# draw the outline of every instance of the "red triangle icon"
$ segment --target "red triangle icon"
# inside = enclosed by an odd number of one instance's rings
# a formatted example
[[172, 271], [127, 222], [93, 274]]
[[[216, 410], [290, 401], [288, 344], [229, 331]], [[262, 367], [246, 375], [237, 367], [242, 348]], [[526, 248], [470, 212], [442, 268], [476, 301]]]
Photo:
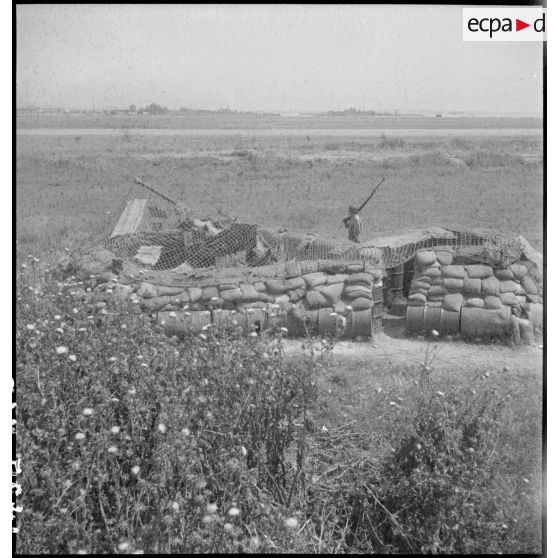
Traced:
[[524, 29], [531, 26], [527, 23], [521, 20], [516, 18], [516, 31], [519, 31]]

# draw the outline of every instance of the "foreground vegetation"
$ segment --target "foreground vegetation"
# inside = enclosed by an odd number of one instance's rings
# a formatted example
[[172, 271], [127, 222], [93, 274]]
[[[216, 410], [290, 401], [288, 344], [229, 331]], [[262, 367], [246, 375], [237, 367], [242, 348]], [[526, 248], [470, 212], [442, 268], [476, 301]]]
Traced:
[[184, 339], [169, 338], [133, 304], [105, 294], [88, 292], [75, 280], [45, 282], [31, 257], [18, 276], [16, 313], [17, 451], [22, 460], [18, 553], [278, 552], [491, 553], [541, 552], [541, 378], [511, 370], [475, 370], [460, 379], [447, 370], [436, 370], [436, 345], [432, 343], [423, 362], [401, 367], [371, 362], [342, 370], [330, 355], [334, 339], [307, 339], [300, 355], [289, 359], [283, 354], [283, 334], [242, 336], [239, 331], [209, 328], [201, 334], [188, 333]]

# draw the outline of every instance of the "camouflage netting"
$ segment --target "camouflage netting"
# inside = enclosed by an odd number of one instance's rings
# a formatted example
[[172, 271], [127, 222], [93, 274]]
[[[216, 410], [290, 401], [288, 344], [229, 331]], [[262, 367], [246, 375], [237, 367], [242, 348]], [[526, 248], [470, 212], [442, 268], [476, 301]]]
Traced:
[[433, 228], [417, 231], [405, 231], [401, 235], [375, 239], [359, 244], [281, 230], [271, 230], [257, 224], [243, 223], [236, 218], [221, 213], [206, 215], [178, 204], [136, 179], [118, 218], [98, 241], [83, 247], [72, 255], [72, 267], [82, 274], [95, 274], [111, 269], [132, 280], [148, 281], [153, 284], [177, 286], [204, 285], [226, 282], [231, 279], [252, 281], [274, 277], [286, 278], [322, 270], [338, 273], [347, 272], [347, 266], [358, 264], [367, 269], [390, 269], [412, 260], [419, 251], [441, 246], [451, 246], [456, 254], [473, 262], [486, 263], [495, 268], [504, 268], [517, 261], [530, 260], [542, 271], [542, 256], [519, 234], [481, 229], [459, 229]]

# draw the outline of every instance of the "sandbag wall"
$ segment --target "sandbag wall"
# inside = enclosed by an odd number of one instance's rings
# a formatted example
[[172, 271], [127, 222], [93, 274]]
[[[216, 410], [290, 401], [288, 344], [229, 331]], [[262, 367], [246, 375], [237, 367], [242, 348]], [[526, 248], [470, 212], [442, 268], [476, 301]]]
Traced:
[[459, 263], [468, 260], [457, 255], [445, 246], [443, 249], [426, 250], [418, 253], [414, 259], [415, 268], [407, 302], [406, 326], [408, 330], [416, 332], [435, 330], [443, 334], [460, 333], [472, 337], [513, 335], [531, 341], [533, 337], [533, 332], [542, 328], [542, 277], [536, 265], [529, 261], [516, 262], [508, 267], [496, 269], [489, 265], [476, 263]]
[[[210, 324], [226, 324], [240, 325], [247, 333], [256, 330], [287, 328], [289, 333], [296, 336], [303, 335], [307, 332], [334, 333], [351, 338], [362, 336], [371, 337], [374, 327], [380, 327], [383, 313], [382, 269], [365, 269], [364, 264], [351, 264], [344, 267], [347, 273], [336, 273], [325, 271], [306, 273], [287, 278], [266, 278], [256, 281], [243, 281], [233, 280], [206, 286], [162, 286], [144, 282], [119, 286], [119, 290], [126, 289], [138, 302], [142, 311], [155, 315], [170, 333], [182, 333], [188, 328], [200, 331]], [[106, 289], [110, 283], [100, 287]]]

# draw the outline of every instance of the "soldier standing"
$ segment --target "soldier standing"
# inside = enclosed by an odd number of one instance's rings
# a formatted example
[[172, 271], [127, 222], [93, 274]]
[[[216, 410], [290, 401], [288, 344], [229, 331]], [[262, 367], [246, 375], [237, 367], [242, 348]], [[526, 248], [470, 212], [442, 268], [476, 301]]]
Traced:
[[348, 209], [349, 209], [349, 214], [350, 216], [345, 223], [345, 226], [348, 230], [348, 236], [349, 240], [356, 243], [360, 243], [360, 235], [362, 231], [363, 227], [361, 219], [358, 213], [358, 209], [355, 205], [350, 205]]

